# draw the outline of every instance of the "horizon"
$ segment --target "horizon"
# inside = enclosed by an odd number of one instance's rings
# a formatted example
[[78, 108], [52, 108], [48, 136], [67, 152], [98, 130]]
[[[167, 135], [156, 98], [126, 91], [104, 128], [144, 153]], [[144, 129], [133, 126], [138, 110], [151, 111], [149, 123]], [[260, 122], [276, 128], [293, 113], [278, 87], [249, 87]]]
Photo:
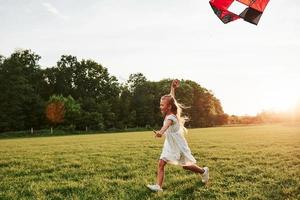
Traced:
[[[225, 25], [216, 17], [207, 1], [199, 1], [193, 0], [186, 2], [179, 1], [167, 2], [156, 1], [152, 2], [128, 0], [120, 2], [112, 0], [78, 2], [66, 1], [40, 1], [32, 0], [25, 3], [16, 1], [2, 2], [0, 6], [0, 16], [3, 20], [0, 36], [0, 55], [7, 57], [16, 49], [29, 49], [41, 56], [40, 65], [44, 67], [54, 66], [61, 56], [66, 54], [75, 56], [79, 59], [91, 59], [99, 63], [104, 67], [121, 82], [128, 79], [129, 74], [141, 72], [149, 81], [158, 81], [165, 78], [189, 79], [212, 91], [221, 102], [224, 112], [230, 115], [256, 115], [264, 110], [285, 111], [291, 110], [300, 104], [300, 97], [295, 88], [300, 85], [300, 71], [297, 59], [300, 52], [300, 18], [297, 14], [300, 2], [270, 1], [257, 27], [241, 20]], [[70, 7], [68, 2], [73, 2]]]

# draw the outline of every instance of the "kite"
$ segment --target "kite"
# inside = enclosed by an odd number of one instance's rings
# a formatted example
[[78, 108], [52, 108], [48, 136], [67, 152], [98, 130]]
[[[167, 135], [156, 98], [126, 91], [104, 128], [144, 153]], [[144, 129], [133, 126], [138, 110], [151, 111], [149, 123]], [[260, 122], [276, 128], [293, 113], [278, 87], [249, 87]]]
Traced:
[[[250, 23], [257, 25], [263, 12], [267, 5], [269, 1], [270, 0], [210, 0], [210, 4], [214, 12], [220, 19], [224, 24], [226, 24], [237, 19], [241, 18]], [[246, 6], [246, 9], [239, 14], [234, 13], [229, 10], [230, 6], [235, 2], [236, 4], [237, 2], [242, 4]]]

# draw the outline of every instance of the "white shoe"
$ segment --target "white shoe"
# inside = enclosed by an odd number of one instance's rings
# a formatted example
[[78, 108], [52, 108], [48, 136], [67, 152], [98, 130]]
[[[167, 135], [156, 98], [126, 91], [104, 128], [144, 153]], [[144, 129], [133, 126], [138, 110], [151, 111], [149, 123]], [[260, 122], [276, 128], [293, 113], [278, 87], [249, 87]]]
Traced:
[[202, 174], [202, 181], [203, 183], [207, 183], [209, 179], [209, 168], [207, 167], [202, 168], [206, 171]]
[[157, 184], [153, 185], [147, 185], [148, 188], [153, 191], [158, 192], [162, 192], [163, 191], [161, 187]]

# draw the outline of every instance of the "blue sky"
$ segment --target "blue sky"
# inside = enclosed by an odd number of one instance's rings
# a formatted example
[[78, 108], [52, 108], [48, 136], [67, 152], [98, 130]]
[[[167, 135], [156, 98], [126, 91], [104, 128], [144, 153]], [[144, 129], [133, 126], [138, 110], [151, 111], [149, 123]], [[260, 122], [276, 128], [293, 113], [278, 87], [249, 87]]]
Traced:
[[141, 72], [150, 80], [155, 81], [167, 78], [192, 79], [204, 87], [213, 91], [216, 97], [221, 100], [224, 110], [229, 114], [247, 114], [252, 115], [263, 110], [282, 110], [291, 109], [300, 99], [299, 87], [300, 83], [300, 67], [299, 63], [300, 49], [300, 15], [297, 14], [300, 8], [300, 1], [284, 0], [271, 0], [257, 27], [241, 20], [225, 25], [214, 15], [207, 0], [174, 0], [170, 1], [154, 0], [150, 1], [142, 0], [87, 0], [83, 1], [59, 0], [12, 0], [8, 1], [0, 0], [0, 55], [9, 56], [14, 50], [20, 48], [31, 49], [42, 57], [40, 64], [45, 67], [50, 67], [56, 64], [62, 54], [70, 54], [76, 56], [80, 59], [92, 59], [100, 63], [105, 67], [122, 82], [128, 79], [129, 74]]

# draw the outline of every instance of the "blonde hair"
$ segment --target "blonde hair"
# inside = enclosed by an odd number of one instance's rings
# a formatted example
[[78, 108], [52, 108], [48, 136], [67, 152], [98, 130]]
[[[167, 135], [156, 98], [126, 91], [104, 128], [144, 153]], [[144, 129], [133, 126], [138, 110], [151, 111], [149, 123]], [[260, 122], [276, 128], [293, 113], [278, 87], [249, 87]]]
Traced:
[[187, 133], [187, 130], [184, 125], [188, 118], [187, 116], [182, 116], [182, 109], [186, 108], [182, 105], [183, 104], [178, 103], [174, 97], [170, 94], [168, 94], [161, 97], [161, 100], [167, 100], [169, 104], [170, 106], [171, 104], [171, 112], [175, 114], [183, 131], [183, 133]]

